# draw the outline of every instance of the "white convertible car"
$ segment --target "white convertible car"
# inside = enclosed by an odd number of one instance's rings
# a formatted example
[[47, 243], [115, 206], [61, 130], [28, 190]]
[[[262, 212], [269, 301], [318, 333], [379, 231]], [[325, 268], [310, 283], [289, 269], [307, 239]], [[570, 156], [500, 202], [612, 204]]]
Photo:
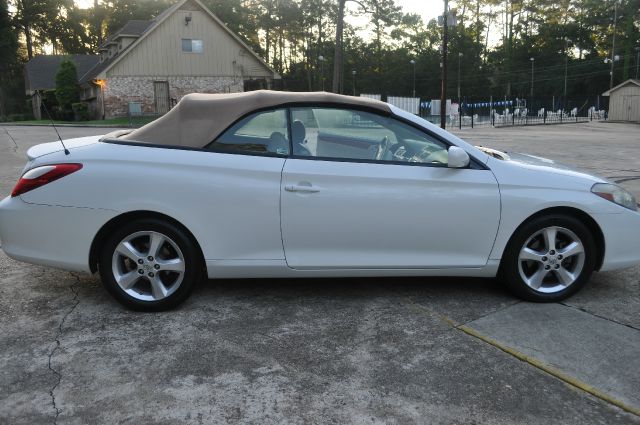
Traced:
[[28, 162], [12, 194], [0, 203], [0, 237], [3, 250], [13, 259], [72, 271], [99, 272], [106, 289], [127, 307], [144, 310], [166, 309], [184, 300], [201, 278], [294, 277], [391, 276], [500, 276], [515, 294], [532, 301], [559, 301], [583, 287], [594, 270], [614, 270], [640, 262], [640, 216], [634, 196], [607, 180], [554, 164], [551, 160], [523, 155], [507, 155], [476, 148], [420, 118], [380, 101], [323, 93], [295, 93], [260, 91], [238, 94], [188, 95], [165, 116], [139, 129], [65, 141], [67, 152], [59, 141], [35, 146], [28, 151]]

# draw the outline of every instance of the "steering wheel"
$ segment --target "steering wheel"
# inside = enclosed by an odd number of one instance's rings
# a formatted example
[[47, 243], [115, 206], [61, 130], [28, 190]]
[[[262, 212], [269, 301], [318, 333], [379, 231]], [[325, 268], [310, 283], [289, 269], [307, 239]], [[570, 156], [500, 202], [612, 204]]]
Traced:
[[377, 151], [375, 157], [376, 160], [380, 160], [384, 158], [384, 157], [387, 152], [389, 145], [389, 140], [387, 136], [383, 137], [383, 138], [378, 146]]

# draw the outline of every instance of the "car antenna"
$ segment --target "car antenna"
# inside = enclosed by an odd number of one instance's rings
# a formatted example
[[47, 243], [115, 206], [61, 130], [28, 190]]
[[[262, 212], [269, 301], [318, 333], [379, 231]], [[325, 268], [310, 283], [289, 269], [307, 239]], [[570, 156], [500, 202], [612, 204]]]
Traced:
[[66, 147], [54, 123], [54, 121], [51, 116], [44, 102], [42, 102], [42, 105], [45, 111], [51, 122], [51, 124], [57, 135], [63, 147], [65, 155], [69, 155], [70, 153], [68, 149]]

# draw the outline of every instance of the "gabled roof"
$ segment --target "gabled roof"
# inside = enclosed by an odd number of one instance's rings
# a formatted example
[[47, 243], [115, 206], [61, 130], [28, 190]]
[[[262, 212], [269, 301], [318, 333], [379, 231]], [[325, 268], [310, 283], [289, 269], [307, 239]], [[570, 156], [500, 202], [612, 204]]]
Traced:
[[94, 79], [101, 74], [105, 72], [119, 61], [142, 41], [147, 37], [163, 22], [174, 12], [179, 9], [187, 2], [192, 2], [196, 4], [247, 51], [273, 74], [275, 78], [279, 78], [278, 74], [258, 55], [248, 46], [242, 40], [239, 36], [232, 31], [214, 14], [203, 4], [198, 0], [181, 0], [176, 3], [161, 13], [154, 19], [148, 23], [150, 23], [136, 40], [125, 49], [108, 60], [103, 62], [91, 70], [89, 74], [84, 77], [82, 82], [86, 82]]
[[601, 95], [605, 96], [609, 96], [611, 92], [618, 90], [618, 89], [630, 84], [640, 86], [640, 80], [636, 79], [628, 79], [622, 83], [606, 91]]
[[[139, 20], [130, 20], [121, 28], [113, 34], [108, 37], [99, 48], [99, 50], [108, 49], [108, 45], [114, 43], [118, 38], [126, 36], [136, 37], [138, 38], [153, 26], [157, 18], [163, 15], [164, 12], [154, 19], [149, 21]], [[94, 80], [99, 74], [105, 70], [128, 50], [132, 47], [132, 43], [113, 56], [96, 64], [94, 67], [87, 72], [81, 75], [79, 73], [79, 83], [84, 84]]]
[[96, 55], [38, 55], [31, 59], [25, 66], [26, 75], [27, 91], [46, 90], [50, 90], [55, 89], [55, 78], [61, 63], [65, 59], [70, 59], [75, 65], [77, 70], [78, 80], [80, 78], [99, 63], [99, 57]]

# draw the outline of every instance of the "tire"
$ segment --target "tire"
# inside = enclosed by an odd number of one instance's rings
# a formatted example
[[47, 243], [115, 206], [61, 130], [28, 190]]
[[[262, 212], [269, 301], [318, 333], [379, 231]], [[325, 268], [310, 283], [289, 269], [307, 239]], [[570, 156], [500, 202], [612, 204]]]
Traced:
[[[540, 302], [558, 302], [574, 294], [586, 284], [595, 268], [597, 250], [593, 235], [581, 221], [570, 216], [554, 214], [537, 217], [520, 226], [509, 241], [503, 257], [501, 275], [507, 286], [514, 294], [527, 301]], [[553, 239], [553, 246], [548, 243]]]
[[99, 271], [104, 287], [116, 300], [129, 309], [140, 311], [160, 311], [170, 309], [178, 305], [188, 297], [201, 277], [203, 266], [199, 249], [186, 230], [170, 222], [155, 218], [137, 219], [126, 223], [112, 232], [103, 245], [99, 259]]

